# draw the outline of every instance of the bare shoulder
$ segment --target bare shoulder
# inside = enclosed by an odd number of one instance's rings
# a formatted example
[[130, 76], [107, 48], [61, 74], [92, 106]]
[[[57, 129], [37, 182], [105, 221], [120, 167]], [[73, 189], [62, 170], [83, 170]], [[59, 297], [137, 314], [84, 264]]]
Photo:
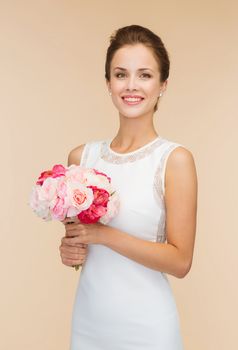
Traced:
[[175, 148], [171, 153], [168, 160], [171, 163], [169, 164], [180, 165], [186, 163], [194, 163], [194, 158], [192, 152], [188, 149], [182, 146], [179, 146]]
[[85, 144], [81, 144], [70, 151], [68, 157], [68, 166], [73, 165], [71, 164], [79, 165], [80, 163], [81, 158], [82, 154]]
[[191, 151], [186, 148], [182, 146], [178, 146], [171, 152], [168, 158], [166, 169], [166, 180], [168, 180], [176, 174], [184, 177], [184, 181], [187, 174], [190, 178], [192, 177], [196, 178], [196, 167], [194, 157]]

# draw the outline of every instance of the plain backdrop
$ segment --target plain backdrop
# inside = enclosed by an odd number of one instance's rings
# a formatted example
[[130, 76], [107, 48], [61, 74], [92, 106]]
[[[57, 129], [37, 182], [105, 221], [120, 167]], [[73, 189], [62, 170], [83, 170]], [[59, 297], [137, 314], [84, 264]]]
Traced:
[[64, 233], [64, 226], [57, 222], [44, 222], [33, 213], [28, 204], [28, 197], [34, 182], [41, 171], [48, 169], [54, 164], [67, 164], [68, 153], [73, 148], [88, 141], [114, 137], [118, 127], [118, 112], [111, 101], [104, 78], [104, 63], [110, 35], [118, 28], [126, 25], [137, 24], [147, 27], [159, 35], [165, 43], [171, 58], [171, 68], [168, 87], [155, 115], [155, 124], [158, 133], [164, 137], [184, 145], [193, 153], [197, 169], [199, 185], [196, 241], [192, 268], [186, 278], [180, 279], [168, 275], [178, 307], [185, 350], [234, 350], [238, 348], [238, 301], [237, 268], [238, 264], [237, 189], [238, 168], [237, 163], [238, 136], [237, 107], [237, 63], [238, 59], [237, 36], [237, 2], [228, 0], [172, 1], [104, 1], [77, 0], [5, 1], [0, 2], [0, 102], [1, 133], [0, 138], [1, 160], [1, 248], [0, 349], [69, 350], [71, 315], [75, 292], [80, 273], [62, 264], [59, 253], [60, 240]]

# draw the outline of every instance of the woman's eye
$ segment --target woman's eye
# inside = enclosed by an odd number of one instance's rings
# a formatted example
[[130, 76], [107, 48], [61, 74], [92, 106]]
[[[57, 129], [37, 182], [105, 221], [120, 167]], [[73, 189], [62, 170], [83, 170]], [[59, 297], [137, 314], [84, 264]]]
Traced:
[[[124, 76], [126, 74], [122, 73], [118, 73], [114, 75], [118, 78], [120, 78], [120, 76]], [[142, 77], [143, 76], [150, 78], [152, 76], [150, 74], [146, 73], [142, 73]]]
[[147, 76], [149, 79], [151, 76], [151, 75], [146, 73], [144, 73], [141, 75]]
[[122, 73], [118, 73], [114, 76], [119, 77], [119, 75], [125, 75]]

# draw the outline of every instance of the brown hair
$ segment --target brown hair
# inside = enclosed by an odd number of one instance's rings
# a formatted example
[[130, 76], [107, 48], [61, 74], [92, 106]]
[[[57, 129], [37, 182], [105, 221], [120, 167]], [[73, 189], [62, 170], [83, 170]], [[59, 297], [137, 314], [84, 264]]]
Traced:
[[[122, 47], [126, 45], [133, 45], [141, 43], [151, 49], [153, 54], [155, 58], [158, 63], [160, 74], [160, 82], [165, 82], [169, 75], [170, 62], [168, 53], [160, 37], [147, 28], [143, 27], [139, 25], [130, 25], [128, 26], [122, 27], [115, 31], [110, 37], [110, 45], [107, 50], [105, 66], [105, 78], [110, 82], [110, 68], [111, 62], [116, 51]], [[154, 112], [157, 110], [158, 100], [154, 108]]]

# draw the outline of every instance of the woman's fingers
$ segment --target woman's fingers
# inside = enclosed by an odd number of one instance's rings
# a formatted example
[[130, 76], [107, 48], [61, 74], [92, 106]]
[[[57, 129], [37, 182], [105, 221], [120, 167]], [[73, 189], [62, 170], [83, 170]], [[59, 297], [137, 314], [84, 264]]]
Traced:
[[65, 244], [61, 244], [59, 248], [61, 257], [62, 263], [68, 266], [72, 266], [81, 264], [85, 262], [88, 251], [88, 246], [86, 245], [85, 244], [83, 248], [81, 243], [80, 246], [70, 246]]
[[74, 259], [67, 258], [63, 256], [61, 259], [63, 264], [67, 266], [71, 266], [70, 267], [77, 265], [80, 265], [85, 263], [86, 258]]
[[87, 249], [85, 248], [68, 246], [60, 246], [60, 251], [65, 253], [66, 254], [72, 255], [72, 257], [79, 255], [86, 255], [87, 253]]
[[[73, 244], [69, 244], [68, 239], [70, 237], [65, 237], [65, 236], [61, 238], [61, 245], [72, 247], [75, 246], [87, 249], [88, 248], [88, 244], [76, 242], [72, 245]], [[75, 237], [77, 236], [72, 236]]]

